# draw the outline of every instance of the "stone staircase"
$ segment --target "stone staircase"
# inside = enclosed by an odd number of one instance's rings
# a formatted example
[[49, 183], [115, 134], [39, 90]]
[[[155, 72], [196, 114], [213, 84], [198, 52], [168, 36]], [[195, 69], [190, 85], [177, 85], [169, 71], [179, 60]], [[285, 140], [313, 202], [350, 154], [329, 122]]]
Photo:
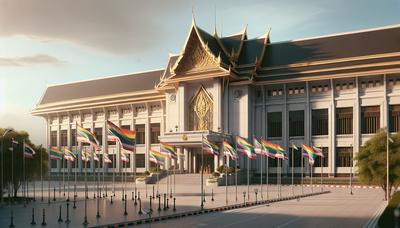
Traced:
[[[183, 183], [186, 185], [198, 185], [200, 182], [201, 175], [199, 174], [195, 174], [192, 173], [188, 174], [176, 174], [175, 179], [177, 184], [179, 183]], [[163, 178], [160, 182], [161, 183], [167, 183], [167, 178]], [[208, 178], [209, 174], [204, 174], [204, 181]], [[171, 172], [171, 179], [173, 175]]]

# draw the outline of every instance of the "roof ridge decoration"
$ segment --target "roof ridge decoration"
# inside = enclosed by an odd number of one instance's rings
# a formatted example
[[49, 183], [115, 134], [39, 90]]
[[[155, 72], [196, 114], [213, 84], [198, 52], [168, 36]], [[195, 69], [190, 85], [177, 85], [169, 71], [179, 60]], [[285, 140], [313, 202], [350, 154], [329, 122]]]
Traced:
[[[183, 50], [171, 70], [172, 74], [171, 78], [172, 77], [178, 73], [176, 72], [183, 71], [187, 71], [191, 69], [186, 69], [182, 65], [182, 61], [184, 60], [187, 53], [187, 49], [190, 48], [194, 48], [198, 55], [199, 55], [201, 51], [196, 49], [200, 47], [202, 51], [204, 51], [206, 56], [203, 57], [207, 57], [205, 59], [201, 60], [200, 65], [201, 66], [211, 65], [215, 65], [215, 67], [219, 68], [222, 70], [226, 71], [225, 67], [229, 67], [221, 61], [220, 53], [219, 52], [219, 56], [217, 56], [213, 54], [208, 46], [208, 42], [205, 42], [200, 34], [199, 29], [196, 24], [196, 22], [194, 16], [193, 17], [191, 28], [188, 36], [185, 43]], [[193, 36], [196, 36], [197, 39], [200, 44], [199, 47], [190, 47], [190, 42], [194, 39]], [[194, 56], [189, 57], [192, 58], [196, 56]], [[182, 67], [184, 69], [179, 69]]]
[[265, 54], [266, 53], [268, 44], [270, 44], [270, 36], [271, 30], [272, 28], [270, 27], [267, 33], [266, 33], [262, 36], [259, 38], [264, 38], [264, 43], [263, 47], [259, 61], [256, 61], [256, 68], [257, 70], [261, 67]]

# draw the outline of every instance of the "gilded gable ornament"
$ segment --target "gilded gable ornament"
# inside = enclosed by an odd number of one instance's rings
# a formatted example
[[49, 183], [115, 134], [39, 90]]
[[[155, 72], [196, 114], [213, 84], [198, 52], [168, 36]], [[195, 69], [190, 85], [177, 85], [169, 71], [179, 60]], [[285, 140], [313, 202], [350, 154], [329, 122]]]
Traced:
[[190, 102], [189, 119], [189, 126], [190, 130], [212, 130], [213, 110], [213, 101], [211, 96], [202, 85], [192, 98]]

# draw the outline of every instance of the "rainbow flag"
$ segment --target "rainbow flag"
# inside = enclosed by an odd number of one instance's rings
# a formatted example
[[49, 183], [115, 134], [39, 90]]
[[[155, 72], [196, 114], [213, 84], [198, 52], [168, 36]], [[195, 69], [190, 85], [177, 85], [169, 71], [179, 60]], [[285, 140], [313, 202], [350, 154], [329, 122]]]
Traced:
[[123, 149], [130, 151], [134, 151], [136, 142], [136, 131], [134, 131], [126, 129], [121, 128], [117, 126], [110, 121], [107, 121], [107, 140], [110, 141], [119, 141], [121, 144]]
[[33, 157], [36, 153], [28, 144], [24, 143], [24, 157], [27, 158], [32, 159]]
[[97, 150], [99, 147], [99, 143], [94, 134], [88, 130], [79, 125], [77, 125], [77, 141], [80, 142], [87, 143], [96, 148]]
[[99, 162], [100, 160], [96, 153], [93, 153], [93, 160]]
[[53, 160], [61, 160], [63, 159], [63, 155], [62, 151], [61, 151], [57, 148], [55, 147], [53, 147], [49, 149], [50, 159]]
[[262, 140], [262, 144], [264, 148], [265, 148], [267, 152], [267, 156], [271, 157], [276, 158], [286, 159], [287, 157], [285, 151], [280, 145], [276, 144], [273, 143], [267, 140]]
[[129, 153], [121, 150], [121, 161], [126, 163], [129, 162]]
[[158, 151], [151, 149], [149, 151], [149, 161], [155, 164], [160, 165], [164, 165], [164, 158], [163, 154]]
[[219, 155], [219, 147], [216, 145], [212, 143], [205, 138], [203, 137], [202, 147], [203, 151], [204, 151], [210, 154], [217, 156]]
[[108, 154], [104, 154], [103, 160], [104, 158], [104, 163], [112, 163], [112, 161], [113, 160], [109, 159]]
[[177, 155], [172, 145], [162, 142], [160, 142], [160, 150], [162, 155], [163, 153], [163, 155], [176, 160], [177, 159]]
[[256, 159], [256, 155], [254, 150], [254, 146], [248, 142], [248, 141], [243, 138], [239, 136], [236, 137], [237, 145], [237, 150], [242, 153], [245, 153], [248, 157], [248, 158], [252, 159]]
[[315, 152], [313, 148], [304, 144], [302, 146], [304, 150], [303, 152], [303, 156], [306, 157], [308, 157], [310, 165], [313, 166], [315, 161], [316, 156]]
[[322, 157], [324, 157], [323, 153], [321, 149], [314, 146], [311, 148], [313, 148], [316, 155]]
[[258, 139], [257, 138], [253, 138], [253, 144], [255, 148], [255, 153], [258, 154], [262, 155], [263, 154], [263, 150], [262, 145]]
[[65, 160], [69, 161], [74, 162], [74, 161], [76, 157], [76, 156], [69, 148], [65, 147], [64, 148], [64, 160]]
[[224, 140], [223, 143], [223, 152], [225, 156], [227, 156], [231, 157], [232, 160], [236, 160], [238, 159], [238, 155], [236, 151], [229, 143], [230, 142], [228, 142]]
[[83, 148], [81, 152], [82, 160], [83, 161], [84, 161], [88, 162], [90, 159], [91, 156], [92, 158], [92, 152], [88, 150], [85, 148], [84, 149]]

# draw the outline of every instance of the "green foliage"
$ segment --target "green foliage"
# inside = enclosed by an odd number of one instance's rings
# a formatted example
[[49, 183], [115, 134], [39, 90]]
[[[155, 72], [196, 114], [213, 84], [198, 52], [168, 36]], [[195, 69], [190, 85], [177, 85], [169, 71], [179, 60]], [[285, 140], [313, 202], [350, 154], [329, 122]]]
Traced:
[[217, 172], [213, 172], [212, 175], [214, 177], [219, 177], [220, 175], [221, 174]]
[[147, 169], [144, 173], [145, 176], [149, 176], [150, 174], [150, 173]]
[[394, 212], [396, 208], [400, 203], [400, 192], [397, 192], [393, 194], [393, 196], [389, 202], [388, 206], [386, 208], [382, 214], [378, 221], [378, 226], [381, 227], [395, 227], [395, 221]]
[[[235, 173], [235, 168], [236, 167], [227, 167], [226, 165], [222, 165], [218, 167], [217, 170], [218, 173], [223, 174], [227, 172], [228, 173]], [[239, 170], [237, 169], [236, 169], [237, 172]]]
[[[387, 162], [387, 150], [386, 146], [387, 138], [387, 132], [381, 129], [378, 133], [366, 142], [365, 146], [362, 147], [358, 153], [355, 159], [357, 162], [359, 177], [360, 182], [365, 184], [372, 185], [380, 185], [385, 192], [385, 199], [386, 197], [386, 186], [387, 168], [386, 170]], [[391, 141], [389, 144], [389, 191], [391, 194], [391, 190], [398, 187], [400, 183], [400, 137], [399, 133], [395, 133], [397, 134], [391, 136], [393, 143]]]
[[[14, 131], [8, 132], [4, 138], [2, 137], [6, 129], [0, 128], [0, 147], [4, 157], [3, 165], [4, 173], [4, 189], [10, 184], [14, 185], [14, 197], [18, 189], [21, 185], [23, 181], [23, 141], [34, 149], [36, 153], [32, 159], [25, 158], [25, 177], [27, 181], [39, 178], [41, 169], [41, 154], [42, 152], [43, 163], [42, 161], [43, 169], [43, 175], [47, 174], [48, 166], [48, 155], [45, 149], [40, 146], [36, 146], [32, 144], [29, 138], [29, 134], [24, 131]], [[12, 139], [13, 139], [19, 142], [18, 145], [14, 145], [13, 154], [10, 149], [12, 145]], [[12, 184], [12, 174], [13, 172], [14, 180]]]

